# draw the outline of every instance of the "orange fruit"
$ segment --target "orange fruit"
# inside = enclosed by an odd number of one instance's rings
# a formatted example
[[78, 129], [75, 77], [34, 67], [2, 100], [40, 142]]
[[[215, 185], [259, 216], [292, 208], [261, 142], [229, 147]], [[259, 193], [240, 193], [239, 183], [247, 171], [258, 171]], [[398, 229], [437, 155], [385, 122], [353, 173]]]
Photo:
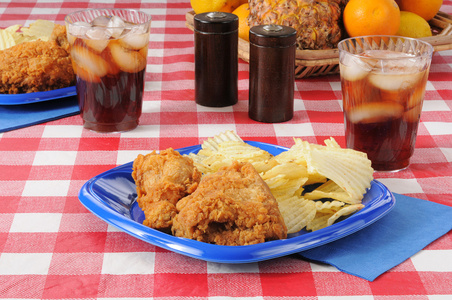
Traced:
[[246, 3], [241, 5], [236, 9], [233, 12], [231, 12], [239, 17], [239, 27], [238, 32], [239, 38], [241, 38], [247, 41], [249, 41], [249, 33], [250, 27], [248, 23], [247, 18], [249, 14], [249, 5], [250, 4]]
[[400, 9], [394, 0], [374, 0], [370, 1], [352, 0], [347, 3], [343, 13], [343, 21], [347, 32], [351, 37], [369, 35], [394, 35], [398, 31], [400, 23]]
[[399, 0], [400, 10], [412, 12], [422, 17], [427, 21], [431, 20], [438, 12], [442, 5], [443, 0]]
[[241, 5], [240, 0], [228, 0], [226, 4], [219, 10], [223, 12], [231, 13], [237, 8]]

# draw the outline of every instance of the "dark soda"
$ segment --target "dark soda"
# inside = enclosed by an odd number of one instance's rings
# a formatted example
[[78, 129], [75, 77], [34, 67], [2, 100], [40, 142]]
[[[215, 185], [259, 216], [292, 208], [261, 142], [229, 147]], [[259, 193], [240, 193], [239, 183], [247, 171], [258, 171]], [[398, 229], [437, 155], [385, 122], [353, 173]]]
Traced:
[[[345, 124], [345, 132], [347, 147], [367, 153], [368, 157], [372, 162], [372, 166], [375, 170], [384, 171], [394, 171], [406, 168], [413, 153], [414, 149], [428, 74], [428, 67], [420, 66], [410, 60], [410, 55], [387, 50], [368, 50], [361, 59], [354, 57], [347, 61], [347, 65], [341, 65], [341, 81], [343, 97]], [[400, 57], [392, 63], [387, 63], [383, 73], [379, 68], [378, 59], [385, 58], [391, 58]]]
[[352, 123], [346, 120], [345, 127], [346, 127], [347, 147], [353, 149], [367, 153], [368, 157], [372, 162], [372, 166], [375, 170], [386, 171], [399, 170], [407, 167], [414, 150], [414, 146], [416, 139], [418, 124], [417, 122], [407, 122], [400, 118], [390, 118], [382, 122], [360, 123]]
[[120, 132], [132, 130], [137, 127], [139, 118], [142, 111], [142, 100], [144, 88], [144, 83], [145, 69], [136, 73], [132, 73], [120, 72], [114, 76], [101, 78], [101, 82], [92, 82], [86, 81], [80, 78], [77, 79], [77, 97], [85, 128], [99, 132]]
[[[81, 114], [85, 128], [99, 132], [119, 132], [131, 130], [137, 127], [142, 110], [142, 101], [144, 90], [145, 75], [149, 38], [149, 27], [142, 27], [134, 28], [136, 24], [128, 23], [118, 17], [102, 16], [95, 19], [94, 24], [114, 21], [115, 24], [122, 24], [124, 28], [113, 28], [88, 24], [74, 25], [68, 33], [68, 39], [71, 46], [71, 53], [72, 63], [77, 79], [76, 89]], [[72, 29], [74, 35], [70, 34]]]

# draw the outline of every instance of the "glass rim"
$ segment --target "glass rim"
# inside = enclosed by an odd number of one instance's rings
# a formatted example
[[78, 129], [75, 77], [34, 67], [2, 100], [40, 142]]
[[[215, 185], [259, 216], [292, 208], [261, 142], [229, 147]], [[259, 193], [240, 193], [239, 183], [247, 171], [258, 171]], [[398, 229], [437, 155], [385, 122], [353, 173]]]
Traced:
[[[75, 24], [75, 22], [69, 20], [70, 17], [76, 14], [79, 14], [83, 12], [96, 11], [102, 12], [103, 11], [118, 11], [133, 12], [139, 14], [141, 14], [147, 17], [147, 20], [143, 22], [137, 23], [136, 23], [132, 26], [139, 26], [148, 23], [152, 21], [152, 16], [149, 14], [141, 10], [134, 9], [120, 8], [87, 8], [89, 9], [84, 9], [75, 11], [67, 14], [64, 18], [65, 23], [75, 26], [84, 27], [90, 28], [92, 26], [88, 25], [80, 24]], [[121, 27], [108, 27], [111, 28], [123, 28]], [[104, 14], [99, 15], [103, 17]]]
[[[345, 47], [340, 47], [349, 41], [356, 40], [363, 40], [371, 38], [388, 38], [400, 40], [405, 40], [418, 43], [424, 45], [428, 50], [421, 54], [416, 55], [415, 57], [420, 57], [431, 56], [434, 51], [433, 45], [426, 41], [416, 38], [407, 37], [394, 35], [365, 35], [367, 36], [362, 36], [350, 37], [342, 40], [338, 43], [337, 47], [339, 52], [346, 52], [350, 55], [360, 57], [364, 57], [360, 54], [352, 53], [346, 50]], [[378, 60], [398, 60], [407, 59], [407, 57], [386, 58], [382, 57]]]

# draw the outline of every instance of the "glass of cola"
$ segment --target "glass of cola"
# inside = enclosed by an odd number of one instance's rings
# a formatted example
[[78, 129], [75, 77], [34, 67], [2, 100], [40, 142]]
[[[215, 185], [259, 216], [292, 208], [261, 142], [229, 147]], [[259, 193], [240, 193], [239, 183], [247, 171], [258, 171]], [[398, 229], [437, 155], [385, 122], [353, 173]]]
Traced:
[[420, 40], [402, 37], [390, 36], [365, 36], [342, 40], [338, 45], [339, 53], [339, 62], [345, 124], [345, 134], [347, 147], [367, 153], [368, 157], [372, 162], [372, 167], [378, 171], [397, 171], [407, 168], [414, 149], [433, 50], [430, 44]]
[[71, 46], [71, 55], [73, 67], [76, 75], [76, 91], [84, 128], [98, 132], [120, 132], [132, 130], [137, 127], [141, 115], [151, 20], [151, 16], [141, 11], [125, 9], [89, 9], [68, 14], [65, 18], [68, 40]]

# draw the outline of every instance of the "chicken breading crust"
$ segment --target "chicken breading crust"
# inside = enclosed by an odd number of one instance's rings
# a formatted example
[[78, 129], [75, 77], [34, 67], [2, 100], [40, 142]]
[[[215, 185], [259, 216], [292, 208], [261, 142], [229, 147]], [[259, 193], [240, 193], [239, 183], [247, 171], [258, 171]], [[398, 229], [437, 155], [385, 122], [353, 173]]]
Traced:
[[40, 40], [22, 43], [7, 49], [0, 51], [0, 93], [5, 94], [14, 94], [47, 91], [71, 86], [75, 84], [75, 75], [73, 70], [66, 37], [66, 31], [64, 26], [56, 24], [52, 35], [49, 41], [44, 41]]
[[179, 201], [176, 205], [178, 212], [173, 221], [172, 231], [175, 236], [189, 238], [208, 243], [212, 243], [220, 245], [249, 245], [277, 239], [283, 239], [287, 237], [287, 229], [275, 199], [268, 187], [251, 164], [235, 162], [231, 166], [225, 167], [214, 173], [204, 176], [195, 192]]
[[169, 148], [157, 154], [155, 151], [144, 156], [140, 155], [134, 160], [132, 176], [135, 180], [137, 192], [137, 201], [145, 216], [143, 224], [155, 229], [165, 230], [169, 230], [172, 225], [172, 221], [177, 212], [176, 209], [176, 203], [183, 197], [192, 193], [197, 187], [201, 179], [201, 174], [195, 167], [191, 158], [183, 156], [171, 148]]

